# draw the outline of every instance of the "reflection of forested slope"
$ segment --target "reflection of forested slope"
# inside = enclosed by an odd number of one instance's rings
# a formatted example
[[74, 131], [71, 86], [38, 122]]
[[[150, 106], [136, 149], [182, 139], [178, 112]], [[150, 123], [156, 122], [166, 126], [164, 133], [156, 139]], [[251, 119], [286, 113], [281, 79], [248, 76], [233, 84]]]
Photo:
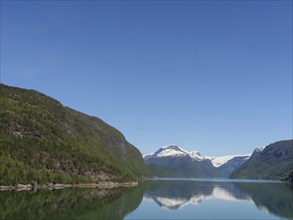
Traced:
[[265, 207], [269, 212], [282, 217], [289, 218], [293, 218], [293, 185], [283, 184], [261, 183], [234, 183], [238, 187], [251, 197], [258, 208], [262, 208]]
[[88, 189], [66, 189], [54, 191], [44, 191], [32, 192], [28, 191], [20, 192], [0, 192], [0, 219], [123, 219], [125, 215], [137, 208], [143, 198], [144, 186], [139, 186], [131, 189], [112, 189], [108, 190]]

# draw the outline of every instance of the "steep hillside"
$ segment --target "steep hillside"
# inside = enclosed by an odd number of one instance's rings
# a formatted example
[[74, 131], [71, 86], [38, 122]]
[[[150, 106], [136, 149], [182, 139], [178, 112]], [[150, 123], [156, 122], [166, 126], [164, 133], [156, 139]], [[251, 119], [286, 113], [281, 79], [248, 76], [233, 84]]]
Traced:
[[0, 172], [0, 184], [9, 184], [35, 182], [41, 183], [48, 182], [68, 183], [71, 182], [84, 182], [104, 180], [110, 180], [123, 181], [140, 177], [148, 172], [147, 168], [139, 151], [127, 141], [121, 133], [98, 118], [89, 116], [64, 106], [59, 102], [39, 92], [12, 87], [0, 84]]
[[262, 179], [282, 179], [288, 176], [292, 173], [293, 167], [293, 140], [282, 141], [276, 142], [267, 146], [263, 149], [256, 149], [249, 160], [245, 163], [235, 172], [231, 176], [231, 178], [239, 178]]

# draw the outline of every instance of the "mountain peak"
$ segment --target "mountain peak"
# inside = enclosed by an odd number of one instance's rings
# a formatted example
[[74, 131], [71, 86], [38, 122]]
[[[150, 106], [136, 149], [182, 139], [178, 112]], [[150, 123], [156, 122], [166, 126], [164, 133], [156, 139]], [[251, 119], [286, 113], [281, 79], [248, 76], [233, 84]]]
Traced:
[[161, 147], [161, 149], [169, 149], [180, 150], [184, 150], [182, 148], [177, 145], [169, 145]]
[[255, 148], [254, 152], [260, 153], [261, 152], [266, 148], [262, 146]]
[[192, 151], [190, 152], [186, 150], [185, 150], [179, 146], [174, 144], [172, 145], [168, 145], [160, 148], [159, 150], [152, 154], [144, 154], [143, 156], [144, 160], [147, 160], [151, 158], [155, 158], [170, 157], [189, 157], [193, 159], [198, 161], [205, 160], [206, 158], [196, 151]]
[[189, 154], [187, 153], [190, 153], [179, 146], [177, 145], [168, 145], [163, 147], [162, 147], [158, 150], [172, 150], [179, 151], [185, 153]]
[[162, 147], [152, 155], [156, 156], [154, 157], [161, 157], [178, 156], [186, 156], [190, 153], [189, 152], [176, 145], [169, 145], [167, 146]]

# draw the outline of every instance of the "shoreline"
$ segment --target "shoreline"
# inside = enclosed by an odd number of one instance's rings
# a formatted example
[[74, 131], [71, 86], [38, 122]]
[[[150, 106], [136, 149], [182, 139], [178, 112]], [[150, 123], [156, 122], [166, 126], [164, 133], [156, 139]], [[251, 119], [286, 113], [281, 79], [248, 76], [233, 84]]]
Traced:
[[21, 184], [5, 186], [1, 185], [0, 187], [0, 191], [16, 190], [17, 191], [29, 190], [42, 189], [46, 190], [47, 189], [51, 190], [56, 189], [75, 188], [91, 188], [108, 189], [120, 187], [133, 187], [138, 185], [138, 182], [130, 182], [122, 183], [114, 182], [109, 181], [109, 182], [90, 183], [70, 184], [62, 184], [58, 183], [54, 184], [52, 183], [36, 185], [30, 184]]

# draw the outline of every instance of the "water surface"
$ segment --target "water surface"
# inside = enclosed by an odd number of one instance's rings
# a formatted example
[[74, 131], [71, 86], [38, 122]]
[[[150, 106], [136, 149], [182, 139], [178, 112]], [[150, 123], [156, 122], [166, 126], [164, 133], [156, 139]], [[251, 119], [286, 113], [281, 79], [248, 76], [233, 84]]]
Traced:
[[108, 190], [90, 189], [67, 189], [57, 190], [21, 191], [23, 192], [10, 191], [0, 192], [0, 219], [280, 219], [293, 218], [293, 189], [292, 185], [278, 182], [256, 181], [247, 181], [216, 179], [161, 179], [147, 181], [133, 188], [107, 189]]
[[270, 219], [293, 218], [293, 186], [276, 181], [246, 180], [208, 179], [158, 179], [158, 181], [151, 181], [147, 183], [147, 188], [140, 206], [134, 211], [126, 216], [126, 219], [144, 218], [149, 219], [155, 218], [168, 219]]

